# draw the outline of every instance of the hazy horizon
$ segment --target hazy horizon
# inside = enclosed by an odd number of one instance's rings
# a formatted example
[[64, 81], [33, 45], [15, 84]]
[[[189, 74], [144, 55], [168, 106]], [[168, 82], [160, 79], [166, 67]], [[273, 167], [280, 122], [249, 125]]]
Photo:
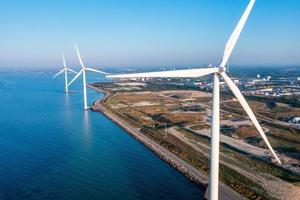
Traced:
[[[0, 71], [21, 70], [49, 70], [59, 68], [62, 64], [61, 54], [65, 52], [67, 64], [71, 67], [78, 69], [79, 65], [75, 52], [73, 43], [77, 42], [84, 61], [86, 65], [107, 68], [122, 68], [153, 67], [163, 66], [170, 67], [182, 67], [201, 66], [208, 64], [218, 65], [221, 59], [225, 44], [248, 3], [248, 0], [224, 0], [182, 1], [178, 0], [170, 1], [149, 0], [143, 1], [132, 0], [124, 1], [117, 0], [111, 1], [91, 1], [87, 2], [73, 1], [72, 3], [59, 1], [43, 2], [35, 0], [23, 1], [14, 0], [2, 3], [2, 9], [0, 20], [2, 25], [0, 55]], [[300, 66], [300, 28], [298, 24], [300, 17], [300, 2], [296, 0], [291, 0], [287, 3], [283, 0], [258, 0], [251, 14], [244, 30], [230, 59], [230, 64], [234, 66]]]
[[[97, 66], [93, 66], [93, 68], [100, 69], [107, 72], [111, 73], [118, 72], [125, 72], [136, 71], [136, 72], [159, 70], [167, 70], [182, 69], [203, 68], [208, 66], [199, 65], [195, 66], [131, 66], [105, 67]], [[257, 70], [258, 74], [260, 70], [269, 69], [279, 70], [280, 69], [284, 69], [287, 71], [295, 71], [300, 72], [300, 65], [233, 65], [235, 66], [230, 66], [230, 70], [231, 72], [235, 72], [243, 70]], [[60, 65], [59, 66], [47, 67], [34, 67], [30, 68], [29, 66], [24, 68], [18, 68], [0, 67], [0, 73], [22, 72], [37, 73], [43, 72], [44, 73], [57, 73], [55, 72], [64, 66]], [[76, 66], [72, 66], [71, 68], [78, 71], [81, 69], [81, 66], [77, 65]]]

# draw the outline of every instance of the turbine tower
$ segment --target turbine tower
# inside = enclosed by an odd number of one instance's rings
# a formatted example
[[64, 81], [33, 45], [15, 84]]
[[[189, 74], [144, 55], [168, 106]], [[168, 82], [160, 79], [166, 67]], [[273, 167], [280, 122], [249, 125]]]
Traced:
[[110, 75], [105, 77], [112, 78], [158, 78], [192, 78], [205, 76], [211, 74], [214, 76], [213, 85], [212, 115], [211, 128], [211, 135], [210, 168], [209, 198], [212, 200], [217, 200], [219, 197], [219, 151], [220, 117], [220, 96], [219, 87], [220, 89], [219, 79], [220, 75], [222, 77], [237, 99], [240, 103], [243, 108], [261, 136], [273, 155], [276, 159], [279, 164], [281, 163], [278, 157], [275, 153], [266, 136], [256, 117], [243, 96], [241, 92], [232, 80], [227, 76], [225, 67], [237, 41], [242, 30], [254, 5], [255, 0], [251, 0], [247, 7], [233, 32], [226, 44], [222, 60], [220, 66], [198, 69], [183, 70], [165, 71], [161, 72], [138, 73], [132, 74]]
[[75, 47], [77, 54], [78, 58], [82, 68], [78, 73], [70, 82], [67, 86], [71, 85], [82, 73], [83, 87], [83, 91], [84, 105], [84, 109], [86, 110], [88, 109], [87, 100], [86, 82], [86, 71], [89, 71], [104, 74], [108, 74], [105, 72], [101, 71], [91, 68], [87, 68], [83, 63], [80, 53], [76, 44], [75, 42]]
[[66, 64], [64, 54], [62, 54], [63, 62], [63, 69], [53, 76], [53, 78], [57, 77], [58, 75], [64, 72], [65, 78], [65, 91], [67, 94], [68, 90], [68, 71], [72, 72], [76, 74], [77, 74], [77, 72], [67, 67]]

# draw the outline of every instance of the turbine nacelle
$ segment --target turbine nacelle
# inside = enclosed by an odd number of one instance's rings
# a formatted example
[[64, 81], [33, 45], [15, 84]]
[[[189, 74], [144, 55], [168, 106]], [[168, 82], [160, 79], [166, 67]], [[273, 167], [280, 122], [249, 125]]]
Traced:
[[218, 67], [218, 72], [219, 74], [225, 72], [226, 72], [226, 67], [220, 67], [222, 66]]

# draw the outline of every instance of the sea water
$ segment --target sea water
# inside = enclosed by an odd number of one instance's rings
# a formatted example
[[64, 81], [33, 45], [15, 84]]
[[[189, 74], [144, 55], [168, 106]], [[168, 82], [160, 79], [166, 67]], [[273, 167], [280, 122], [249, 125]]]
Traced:
[[[171, 167], [165, 162], [100, 113], [83, 110], [82, 85], [82, 79], [77, 80], [70, 88], [72, 92], [68, 94], [64, 93], [64, 81], [63, 76], [52, 79], [53, 73], [37, 72], [17, 72], [13, 73], [0, 73], [0, 199], [73, 199], [147, 199], [151, 200], [160, 199], [203, 199], [203, 192], [200, 187], [190, 181], [180, 173]], [[88, 104], [104, 96], [92, 90], [88, 90]], [[88, 82], [104, 81], [104, 77], [100, 75], [87, 74]]]

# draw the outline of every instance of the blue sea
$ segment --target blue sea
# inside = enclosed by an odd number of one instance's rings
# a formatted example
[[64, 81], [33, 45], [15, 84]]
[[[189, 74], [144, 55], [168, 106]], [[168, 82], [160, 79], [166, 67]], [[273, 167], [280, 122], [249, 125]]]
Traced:
[[[200, 187], [196, 185], [166, 163], [153, 153], [100, 113], [89, 111], [83, 111], [81, 80], [74, 83], [70, 89], [72, 93], [67, 94], [63, 92], [64, 86], [63, 76], [52, 79], [53, 73], [33, 72], [17, 72], [13, 73], [0, 73], [0, 200], [37, 199], [53, 199], [57, 200], [64, 199], [126, 199], [131, 200], [143, 199], [147, 200], [164, 199], [186, 199], [190, 200], [203, 198], [203, 192]], [[88, 100], [90, 104], [104, 95], [88, 89]], [[88, 73], [88, 82], [103, 81], [104, 77]]]

